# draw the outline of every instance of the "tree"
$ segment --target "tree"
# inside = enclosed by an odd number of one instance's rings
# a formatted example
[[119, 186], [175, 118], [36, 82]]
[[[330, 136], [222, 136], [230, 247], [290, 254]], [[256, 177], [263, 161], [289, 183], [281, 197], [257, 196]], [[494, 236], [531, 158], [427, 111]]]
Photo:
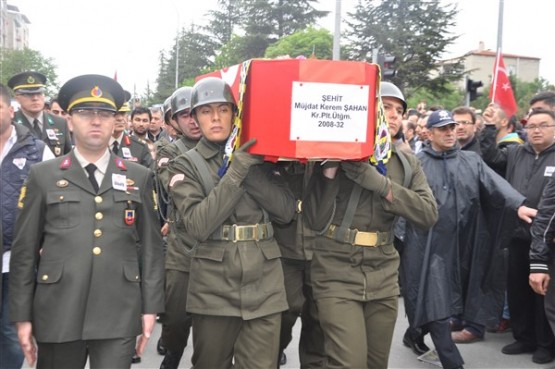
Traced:
[[218, 47], [221, 47], [230, 41], [234, 33], [244, 21], [244, 14], [240, 11], [241, 7], [241, 0], [218, 0], [218, 4], [221, 10], [211, 10], [208, 12], [209, 22], [208, 21], [209, 26], [202, 28], [211, 35]]
[[212, 69], [215, 50], [215, 43], [209, 35], [199, 32], [194, 24], [187, 30], [183, 30], [179, 36], [179, 50], [177, 50], [175, 43], [168, 59], [162, 52], [160, 59], [159, 75], [157, 79], [157, 90], [153, 97], [156, 101], [164, 101], [175, 89], [175, 75], [177, 51], [179, 51], [178, 59], [178, 85], [182, 86], [184, 81], [205, 73]]
[[308, 57], [314, 52], [315, 57], [318, 59], [332, 59], [333, 40], [333, 36], [328, 30], [322, 29], [315, 29], [310, 27], [304, 30], [299, 31], [291, 35], [282, 38], [266, 49], [265, 57], [270, 58], [275, 58], [282, 55], [290, 55], [291, 57], [295, 57], [301, 55]]
[[348, 28], [346, 34], [349, 40], [348, 51], [349, 59], [371, 61], [372, 50], [377, 48], [396, 57], [395, 67], [397, 74], [391, 80], [407, 93], [424, 87], [436, 97], [449, 91], [449, 83], [460, 80], [464, 72], [463, 68], [462, 59], [456, 60], [446, 69], [438, 69], [436, 64], [449, 45], [455, 41], [458, 36], [452, 36], [449, 31], [455, 24], [454, 20], [458, 11], [456, 5], [433, 1], [389, 0], [387, 1], [366, 0], [358, 2], [354, 12], [347, 14], [352, 18], [347, 23]]
[[38, 51], [27, 48], [20, 50], [4, 49], [1, 49], [0, 68], [0, 81], [5, 85], [7, 85], [7, 81], [14, 75], [26, 71], [35, 71], [44, 74], [47, 78], [46, 94], [50, 96], [56, 96], [59, 89], [59, 85], [57, 79], [56, 66], [52, 58], [48, 58], [44, 56]]
[[215, 60], [214, 66], [219, 69], [240, 63], [246, 60], [263, 56], [268, 46], [267, 39], [262, 35], [249, 35], [241, 37], [236, 35], [233, 35], [230, 41], [220, 49], [219, 53]]

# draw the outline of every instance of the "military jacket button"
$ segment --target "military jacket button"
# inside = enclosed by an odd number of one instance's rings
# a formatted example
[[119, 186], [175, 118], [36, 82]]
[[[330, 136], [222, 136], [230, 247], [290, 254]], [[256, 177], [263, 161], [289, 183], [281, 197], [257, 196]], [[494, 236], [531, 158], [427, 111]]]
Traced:
[[47, 281], [49, 277], [48, 278], [48, 274], [47, 276], [46, 274], [42, 276], [42, 280], [45, 281]]
[[93, 250], [93, 254], [96, 255], [100, 255], [102, 251], [100, 247], [94, 247]]
[[94, 200], [97, 204], [103, 203], [101, 202], [103, 201], [102, 197], [98, 196], [96, 196]]
[[94, 229], [94, 236], [97, 238], [102, 236], [102, 231], [100, 229], [96, 229], [95, 231]]
[[103, 218], [103, 213], [99, 212], [98, 211], [95, 215], [95, 219], [98, 220], [102, 220]]

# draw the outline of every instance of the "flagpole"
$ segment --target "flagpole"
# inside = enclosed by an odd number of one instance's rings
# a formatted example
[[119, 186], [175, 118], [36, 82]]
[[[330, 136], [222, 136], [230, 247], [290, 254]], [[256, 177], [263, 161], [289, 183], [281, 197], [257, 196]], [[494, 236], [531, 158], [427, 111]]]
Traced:
[[493, 82], [492, 83], [493, 92], [491, 95], [491, 101], [493, 104], [496, 95], [497, 83], [498, 76], [499, 72], [499, 68], [501, 52], [501, 48], [498, 48], [495, 61], [494, 70]]

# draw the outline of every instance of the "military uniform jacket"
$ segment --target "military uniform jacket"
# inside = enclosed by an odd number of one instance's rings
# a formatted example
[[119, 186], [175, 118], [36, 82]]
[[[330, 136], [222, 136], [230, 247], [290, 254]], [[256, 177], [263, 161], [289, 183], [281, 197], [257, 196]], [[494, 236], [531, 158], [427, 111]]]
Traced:
[[147, 144], [142, 140], [134, 136], [123, 133], [120, 147], [117, 155], [122, 158], [142, 165], [150, 169], [154, 169], [153, 166], [153, 159], [151, 155]]
[[[195, 242], [187, 234], [184, 228], [184, 225], [175, 209], [175, 204], [168, 204], [168, 211], [167, 216], [170, 226], [170, 230], [167, 239], [166, 262], [165, 260], [166, 269], [176, 270], [186, 272], [190, 270], [191, 257], [189, 250]], [[168, 162], [183, 154], [175, 142], [161, 147], [157, 155], [157, 179], [160, 186], [159, 193], [163, 191], [164, 194], [169, 194], [169, 182], [171, 174], [168, 169]], [[192, 140], [182, 135], [179, 139], [185, 146], [189, 150], [195, 147], [198, 141]], [[172, 201], [170, 197], [166, 199]]]
[[274, 222], [288, 223], [294, 214], [294, 199], [292, 194], [276, 176], [272, 176], [258, 168], [252, 168], [242, 185], [238, 186], [225, 174], [220, 180], [217, 173], [222, 163], [222, 148], [218, 145], [201, 139], [195, 149], [207, 163], [210, 173], [216, 184], [209, 194], [205, 194], [199, 171], [188, 156], [180, 156], [170, 164], [170, 169], [174, 174], [170, 182], [170, 190], [187, 232], [195, 241], [195, 246], [192, 250], [192, 258], [186, 311], [197, 314], [240, 317], [246, 320], [252, 319], [283, 311], [288, 308], [285, 293], [279, 246], [273, 237], [257, 241], [228, 241], [211, 239], [211, 235], [224, 224], [252, 225], [264, 223], [262, 206]]
[[[72, 148], [72, 140], [68, 126], [67, 121], [64, 119], [46, 112], [43, 112], [42, 123], [42, 133], [41, 137], [37, 137], [46, 143], [54, 154], [56, 157], [69, 153]], [[29, 122], [25, 115], [21, 111], [15, 112], [14, 121], [16, 124], [20, 124], [26, 127], [34, 136], [35, 134], [33, 122]]]
[[[392, 243], [376, 247], [363, 247], [337, 241], [322, 235], [318, 237], [314, 245], [314, 251], [311, 269], [314, 298], [334, 297], [360, 301], [367, 301], [399, 295], [398, 278], [399, 256]], [[412, 169], [412, 178], [408, 189], [402, 186], [405, 174], [400, 160], [395, 151], [387, 164], [387, 176], [390, 180], [393, 197], [393, 202], [389, 202], [373, 192], [363, 189], [350, 228], [366, 232], [393, 232], [395, 216], [400, 216], [422, 228], [430, 228], [437, 220], [437, 205], [422, 169], [416, 157], [412, 155], [405, 155]], [[336, 178], [329, 180], [316, 167], [303, 209], [309, 225], [318, 232], [324, 231], [329, 224], [340, 225], [347, 210], [347, 205], [355, 184], [345, 174], [339, 167]]]
[[[134, 163], [127, 163], [112, 154], [102, 183], [96, 195], [83, 169], [72, 152], [65, 156], [33, 165], [20, 199], [21, 211], [17, 222], [10, 266], [10, 304], [12, 321], [32, 321], [34, 336], [38, 342], [58, 343], [79, 340], [104, 339], [135, 336], [141, 333], [141, 314], [164, 312], [164, 276], [162, 242], [158, 220], [153, 200], [152, 177], [149, 171]], [[127, 183], [127, 191], [115, 189], [113, 183], [115, 175]]]
[[290, 161], [286, 162], [278, 162], [276, 165], [276, 171], [288, 185], [295, 197], [296, 201], [294, 220], [286, 224], [274, 224], [275, 237], [280, 247], [283, 258], [298, 260], [312, 260], [312, 245], [315, 239], [316, 233], [306, 225], [302, 211], [302, 202], [305, 194], [313, 163], [309, 163], [305, 165], [295, 161]]

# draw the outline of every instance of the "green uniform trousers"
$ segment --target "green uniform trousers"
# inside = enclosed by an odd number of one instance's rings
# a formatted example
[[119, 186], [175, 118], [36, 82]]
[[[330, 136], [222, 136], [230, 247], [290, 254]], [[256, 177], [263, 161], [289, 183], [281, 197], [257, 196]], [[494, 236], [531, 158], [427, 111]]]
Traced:
[[299, 316], [301, 317], [302, 325], [301, 333], [299, 343], [299, 355], [301, 368], [323, 368], [325, 360], [324, 345], [324, 336], [318, 320], [318, 312], [316, 304], [313, 298], [310, 280], [310, 265], [311, 261], [282, 258], [282, 263], [287, 301], [289, 306], [289, 310], [283, 312], [282, 317], [279, 352], [282, 352], [292, 340], [292, 331], [296, 321]]
[[191, 317], [186, 312], [187, 293], [189, 281], [189, 273], [182, 271], [166, 269], [165, 298], [165, 312], [162, 319], [163, 326], [161, 338], [162, 338], [163, 346], [173, 353], [182, 353], [186, 347], [191, 327]]
[[277, 313], [250, 320], [244, 320], [240, 317], [218, 316], [193, 314], [192, 319], [194, 352], [192, 358], [193, 369], [225, 369], [229, 368], [240, 369], [275, 369], [277, 365], [281, 318], [281, 313]]
[[328, 361], [327, 368], [387, 368], [392, 338], [397, 316], [398, 296], [393, 296], [382, 299], [363, 302], [338, 298], [325, 298], [317, 300], [320, 323], [325, 335], [325, 349]]
[[63, 343], [37, 343], [38, 348], [37, 369], [72, 369], [85, 368], [87, 357], [90, 359], [90, 369], [129, 369], [131, 366], [131, 359], [135, 352], [136, 337], [130, 337], [124, 338], [100, 340], [91, 340], [85, 341], [81, 340]]

